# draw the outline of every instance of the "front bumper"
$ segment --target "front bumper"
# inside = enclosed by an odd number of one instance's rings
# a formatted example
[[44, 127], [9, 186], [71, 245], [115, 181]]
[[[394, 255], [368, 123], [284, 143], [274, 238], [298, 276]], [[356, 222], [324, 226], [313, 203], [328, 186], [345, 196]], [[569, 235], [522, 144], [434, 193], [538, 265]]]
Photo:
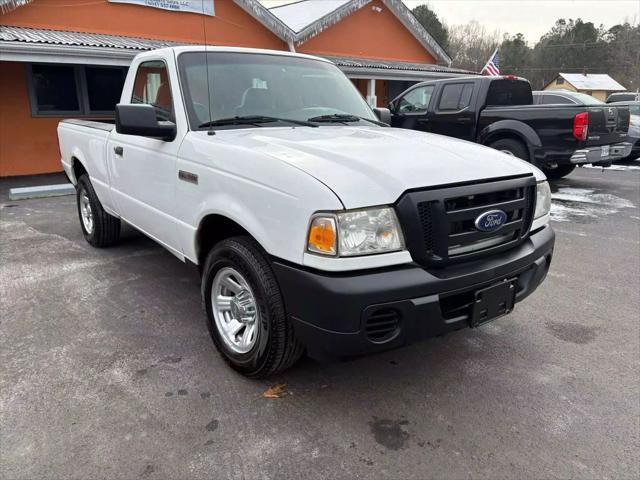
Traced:
[[609, 145], [609, 155], [603, 155], [603, 146], [592, 147], [576, 150], [571, 157], [570, 162], [576, 164], [590, 163], [595, 165], [602, 164], [609, 165], [614, 161], [627, 157], [631, 152], [632, 144], [628, 142], [623, 142], [615, 144]]
[[[364, 272], [328, 273], [306, 270], [274, 260], [273, 267], [284, 297], [285, 306], [298, 338], [305, 346], [309, 355], [316, 358], [336, 358], [354, 356], [391, 349], [469, 326], [474, 291], [504, 280], [516, 278], [516, 302], [521, 301], [534, 291], [545, 277], [550, 265], [555, 238], [552, 228], [548, 225], [529, 237], [516, 248], [492, 257], [435, 270], [427, 270], [416, 264], [412, 264]], [[384, 318], [390, 311], [397, 320], [396, 328], [385, 338], [370, 333], [371, 318]]]

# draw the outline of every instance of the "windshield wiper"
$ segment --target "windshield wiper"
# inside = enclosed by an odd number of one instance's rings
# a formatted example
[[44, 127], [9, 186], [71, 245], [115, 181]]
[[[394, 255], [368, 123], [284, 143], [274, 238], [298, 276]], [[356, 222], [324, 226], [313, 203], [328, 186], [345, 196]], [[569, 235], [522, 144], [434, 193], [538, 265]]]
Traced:
[[356, 122], [361, 120], [361, 118], [357, 116], [349, 114], [327, 114], [329, 115], [324, 115], [308, 118], [308, 122], [329, 123], [339, 123]]
[[356, 122], [361, 120], [365, 121], [381, 126], [389, 126], [382, 122], [351, 114], [339, 114], [334, 114], [324, 115], [313, 117], [308, 119], [309, 122], [326, 123], [341, 123]]
[[215, 126], [236, 125], [259, 125], [264, 123], [277, 122], [284, 122], [302, 126], [317, 127], [319, 126], [308, 121], [289, 119], [268, 116], [254, 115], [248, 115], [246, 116], [238, 116], [219, 119], [200, 124], [198, 128], [203, 128]]

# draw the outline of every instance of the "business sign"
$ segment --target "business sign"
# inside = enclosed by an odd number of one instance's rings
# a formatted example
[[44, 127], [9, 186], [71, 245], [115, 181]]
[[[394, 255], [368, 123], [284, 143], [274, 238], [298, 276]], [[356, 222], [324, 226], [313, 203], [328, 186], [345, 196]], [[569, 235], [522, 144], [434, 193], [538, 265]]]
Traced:
[[214, 15], [214, 0], [109, 0], [109, 2], [116, 3], [124, 3], [144, 6], [180, 12], [197, 13], [212, 16]]

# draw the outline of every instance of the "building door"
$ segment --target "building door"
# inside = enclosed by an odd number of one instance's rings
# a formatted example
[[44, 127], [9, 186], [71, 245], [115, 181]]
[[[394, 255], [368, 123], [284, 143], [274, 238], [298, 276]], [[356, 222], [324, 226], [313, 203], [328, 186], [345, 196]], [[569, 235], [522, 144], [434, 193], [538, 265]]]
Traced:
[[[176, 159], [181, 137], [177, 136], [172, 142], [141, 136], [120, 134], [115, 131], [111, 134], [107, 149], [110, 166], [112, 195], [125, 220], [132, 224], [176, 253], [180, 251], [174, 219], [176, 170]], [[171, 84], [165, 60], [158, 59], [141, 63], [136, 72], [131, 103], [142, 103], [154, 106], [158, 121], [175, 121]]]

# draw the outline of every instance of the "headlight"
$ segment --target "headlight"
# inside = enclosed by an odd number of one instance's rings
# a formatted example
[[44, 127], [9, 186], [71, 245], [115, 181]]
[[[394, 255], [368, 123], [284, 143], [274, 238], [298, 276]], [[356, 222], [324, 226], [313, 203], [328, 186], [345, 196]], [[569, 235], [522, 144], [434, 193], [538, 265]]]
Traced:
[[313, 217], [310, 227], [307, 248], [309, 252], [325, 255], [337, 256], [353, 256], [383, 253], [401, 250], [404, 246], [403, 236], [393, 208], [384, 207], [368, 209], [347, 211], [336, 213], [318, 214]]
[[547, 181], [537, 182], [536, 197], [536, 204], [534, 216], [534, 220], [548, 214], [550, 212], [551, 204], [551, 192], [550, 187]]

